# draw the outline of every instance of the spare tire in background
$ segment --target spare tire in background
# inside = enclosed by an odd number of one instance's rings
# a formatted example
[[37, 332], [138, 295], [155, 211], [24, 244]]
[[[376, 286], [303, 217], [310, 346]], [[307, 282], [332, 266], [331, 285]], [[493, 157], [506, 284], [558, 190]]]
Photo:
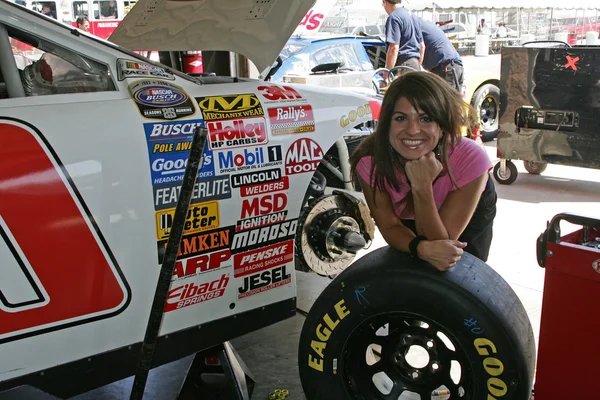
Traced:
[[454, 268], [447, 272], [439, 272], [430, 265], [388, 247], [383, 247], [364, 256], [350, 266], [331, 282], [312, 306], [302, 329], [299, 346], [299, 368], [302, 384], [307, 400], [356, 399], [416, 399], [525, 400], [530, 398], [534, 372], [536, 347], [531, 325], [524, 307], [509, 285], [490, 266], [466, 252]]
[[500, 90], [496, 85], [487, 83], [489, 84], [482, 85], [474, 94], [472, 104], [476, 111], [480, 117], [481, 137], [483, 142], [493, 141], [498, 135], [500, 111]]

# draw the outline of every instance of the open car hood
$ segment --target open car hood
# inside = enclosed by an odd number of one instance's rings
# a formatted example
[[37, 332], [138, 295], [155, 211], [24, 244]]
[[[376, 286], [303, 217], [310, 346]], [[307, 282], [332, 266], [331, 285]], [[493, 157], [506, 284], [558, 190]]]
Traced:
[[261, 72], [273, 64], [285, 44], [315, 1], [313, 0], [139, 0], [110, 37], [110, 41], [131, 50], [187, 51], [208, 50], [228, 51], [240, 54], [251, 60]]

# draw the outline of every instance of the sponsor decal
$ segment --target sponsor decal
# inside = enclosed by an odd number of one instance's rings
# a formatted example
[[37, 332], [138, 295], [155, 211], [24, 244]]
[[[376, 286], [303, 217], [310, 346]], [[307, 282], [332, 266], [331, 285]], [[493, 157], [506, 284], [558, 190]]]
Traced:
[[195, 113], [196, 110], [192, 100], [182, 88], [172, 83], [163, 80], [149, 79], [137, 81], [129, 85], [130, 92], [138, 108], [140, 113], [144, 118], [160, 120], [175, 120], [187, 117]]
[[260, 85], [258, 89], [262, 97], [266, 103], [281, 102], [289, 102], [306, 101], [295, 89], [290, 86], [266, 85]]
[[232, 119], [233, 120], [215, 121], [207, 122], [207, 126], [209, 131], [209, 142], [212, 149], [226, 149], [239, 147], [260, 145], [268, 142], [265, 120], [262, 116], [258, 118]]
[[365, 104], [360, 106], [356, 109], [350, 111], [347, 115], [343, 115], [340, 119], [340, 127], [346, 127], [356, 120], [372, 113], [370, 103]]
[[234, 260], [234, 276], [236, 278], [252, 274], [293, 261], [294, 251], [294, 241], [290, 240], [284, 242], [261, 248], [248, 252], [235, 255]]
[[[240, 193], [241, 197], [254, 196], [272, 192], [287, 190], [289, 189], [289, 176], [283, 176], [280, 180], [266, 181], [261, 181], [262, 183], [246, 186], [240, 187]], [[232, 176], [232, 182], [240, 175], [234, 176], [236, 175]], [[273, 170], [279, 172], [280, 174], [280, 170]]]
[[262, 215], [241, 220], [236, 221], [236, 232], [252, 229], [265, 226], [270, 225], [284, 221], [287, 217], [287, 211], [282, 211], [275, 213], [266, 215]]
[[216, 157], [218, 161], [217, 165], [217, 169], [220, 174], [225, 173], [256, 169], [261, 169], [283, 165], [281, 146], [277, 146], [257, 147], [250, 149], [245, 148], [218, 152]]
[[225, 290], [229, 282], [229, 274], [223, 274], [220, 278], [210, 281], [199, 283], [193, 281], [177, 287], [170, 290], [166, 301], [165, 312], [169, 312], [217, 298], [221, 297], [225, 292]]
[[205, 254], [177, 261], [174, 268], [173, 280], [176, 280], [200, 274], [218, 269], [223, 265], [223, 263], [231, 258], [230, 250], [226, 249], [215, 252], [209, 254]]
[[[219, 227], [219, 204], [217, 201], [201, 203], [190, 205], [184, 225], [184, 235], [207, 231]], [[175, 213], [175, 208], [159, 211], [156, 214], [157, 240], [168, 239], [173, 224], [173, 220]]]
[[284, 210], [287, 206], [287, 195], [284, 193], [271, 193], [255, 197], [242, 199], [241, 215], [241, 219], [274, 213]]
[[[185, 258], [208, 253], [219, 250], [227, 249], [231, 243], [232, 231], [233, 231], [232, 227], [225, 227], [220, 229], [183, 236], [178, 252], [178, 258]], [[157, 242], [158, 244], [159, 254], [164, 253], [163, 249], [167, 246], [168, 239]]]
[[324, 352], [327, 346], [328, 341], [336, 328], [344, 318], [351, 314], [351, 311], [347, 308], [343, 299], [342, 299], [333, 306], [334, 313], [325, 313], [315, 332], [315, 336], [310, 345], [312, 351], [308, 356], [308, 366], [320, 372], [323, 372], [323, 368], [325, 355]]
[[233, 254], [251, 250], [260, 247], [266, 246], [294, 238], [297, 228], [297, 219], [286, 221], [268, 226], [235, 233], [232, 242], [230, 249]]
[[261, 103], [255, 94], [250, 93], [248, 94], [241, 94], [221, 96], [215, 96], [196, 98], [203, 115], [204, 120], [208, 121], [217, 120], [263, 116], [264, 112]]
[[315, 130], [315, 125], [312, 107], [309, 105], [292, 105], [294, 106], [289, 106], [273, 108], [269, 108], [268, 111], [272, 135], [303, 133], [314, 132]]
[[242, 299], [254, 295], [282, 286], [286, 285], [291, 283], [291, 275], [287, 270], [287, 265], [282, 265], [282, 266], [267, 270], [257, 274], [246, 276], [243, 279], [243, 286], [238, 288], [238, 299]]
[[282, 178], [282, 171], [279, 169], [268, 169], [268, 170], [252, 172], [241, 174], [233, 175], [231, 179], [232, 181], [232, 187], [236, 188], [248, 185], [251, 185], [263, 182], [269, 182], [278, 180]]
[[[117, 59], [117, 74], [118, 80], [122, 81], [126, 78], [157, 78], [171, 80], [175, 79], [174, 75], [163, 68], [147, 63], [122, 59]], [[99, 23], [97, 27], [104, 27], [101, 25], [108, 25], [105, 27], [115, 27], [119, 24], [115, 22], [113, 23]]]
[[[187, 152], [159, 153], [155, 154], [150, 154], [150, 161], [152, 184], [157, 185], [168, 183], [173, 183], [177, 184], [182, 182], [187, 164], [188, 160], [189, 151]], [[198, 171], [198, 178], [214, 177], [214, 171], [213, 154], [205, 143], [205, 149], [202, 156], [201, 162], [201, 166]]]
[[303, 138], [297, 140], [291, 145], [286, 154], [285, 165], [286, 174], [289, 175], [314, 172], [317, 168], [323, 156], [323, 152], [318, 143], [311, 139], [307, 138]]
[[144, 128], [146, 136], [148, 142], [157, 143], [162, 143], [174, 140], [187, 140], [191, 141], [196, 128], [204, 126], [204, 120], [185, 120], [187, 121], [165, 122], [144, 123]]
[[[215, 177], [208, 177], [196, 182], [192, 196], [191, 204], [213, 200], [219, 200], [231, 198], [231, 189], [229, 180], [229, 176], [217, 176]], [[155, 210], [159, 210], [176, 207], [181, 187], [168, 184], [154, 187], [154, 194]]]

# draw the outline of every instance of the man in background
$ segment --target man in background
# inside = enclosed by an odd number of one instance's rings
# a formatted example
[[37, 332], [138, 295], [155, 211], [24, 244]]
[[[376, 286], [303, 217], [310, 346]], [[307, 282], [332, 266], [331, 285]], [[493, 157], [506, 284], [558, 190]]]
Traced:
[[[415, 70], [420, 70], [420, 59], [419, 44], [416, 37], [416, 31], [411, 16], [401, 5], [401, 0], [382, 0], [384, 9], [388, 15], [385, 32], [387, 45], [386, 64], [385, 68], [390, 69], [396, 66], [404, 66], [409, 67]], [[399, 76], [411, 70], [400, 70], [394, 75]]]
[[90, 23], [88, 18], [84, 15], [79, 15], [76, 20], [77, 28], [86, 32], [88, 32], [90, 27]]

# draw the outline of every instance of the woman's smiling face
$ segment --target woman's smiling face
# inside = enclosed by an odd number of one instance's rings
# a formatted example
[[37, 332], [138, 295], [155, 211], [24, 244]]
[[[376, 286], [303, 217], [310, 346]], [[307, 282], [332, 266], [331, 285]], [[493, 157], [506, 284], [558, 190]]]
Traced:
[[442, 133], [440, 126], [421, 110], [415, 109], [406, 97], [402, 97], [396, 101], [389, 132], [389, 141], [394, 150], [407, 160], [415, 160], [428, 153], [434, 150], [441, 137]]

